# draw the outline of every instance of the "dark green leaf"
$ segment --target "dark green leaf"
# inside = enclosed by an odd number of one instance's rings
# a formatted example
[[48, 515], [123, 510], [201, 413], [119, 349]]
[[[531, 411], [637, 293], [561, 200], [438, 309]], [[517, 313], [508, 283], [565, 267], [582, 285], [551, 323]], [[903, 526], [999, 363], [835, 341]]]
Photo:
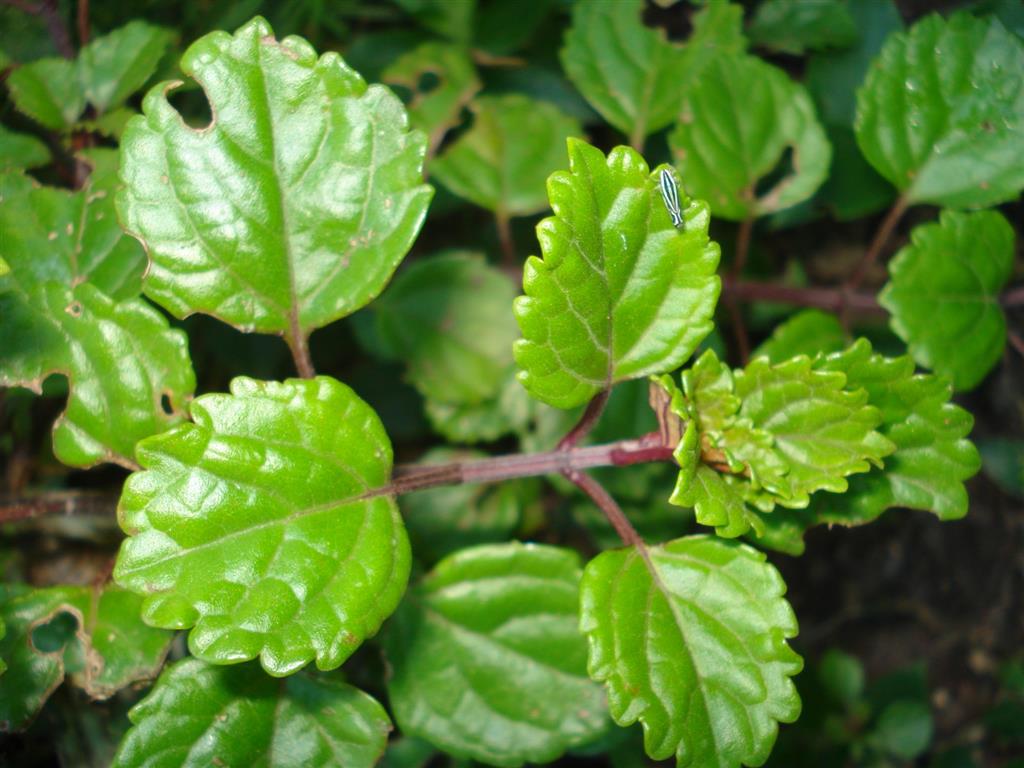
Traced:
[[[826, 179], [832, 152], [806, 90], [777, 68], [751, 55], [716, 56], [684, 92], [680, 120], [668, 138], [688, 193], [707, 200], [715, 216], [733, 220], [765, 215], [790, 207], [809, 198]], [[757, 193], [757, 182], [779, 170], [782, 176], [763, 193]]]
[[[654, 760], [675, 756], [679, 767], [724, 768], [761, 764], [769, 755], [777, 733], [777, 721], [792, 722], [799, 715], [800, 701], [790, 677], [799, 671], [803, 663], [785, 642], [798, 632], [791, 606], [782, 597], [786, 587], [777, 571], [755, 549], [711, 537], [695, 535], [641, 552], [634, 548], [606, 552], [587, 564], [581, 588], [581, 626], [590, 643], [589, 670], [594, 679], [606, 682], [612, 718], [625, 727], [639, 719], [644, 725], [646, 751]], [[747, 637], [758, 637], [756, 644], [745, 641]]]
[[472, 32], [472, 25], [477, 3], [476, 0], [396, 0], [396, 4], [411, 15], [426, 28], [447, 38], [463, 43], [468, 43]]
[[502, 216], [521, 216], [537, 213], [548, 207], [543, 184], [551, 170], [564, 164], [563, 146], [566, 138], [582, 136], [582, 129], [577, 120], [563, 113], [554, 105], [516, 94], [495, 97], [487, 96], [472, 101], [473, 125], [430, 165], [433, 176], [455, 194]]
[[195, 626], [188, 639], [192, 654], [215, 663], [233, 663], [259, 657], [267, 672], [279, 676], [289, 674], [314, 659], [321, 670], [339, 666], [396, 606], [405, 588], [410, 564], [409, 543], [393, 496], [363, 496], [389, 482], [392, 447], [375, 413], [349, 389], [329, 377], [278, 383], [235, 378], [229, 394], [208, 394], [191, 403], [193, 421], [139, 444], [138, 459], [147, 471], [135, 473], [126, 482], [119, 508], [119, 521], [129, 538], [122, 544], [114, 574], [120, 584], [146, 596], [143, 617], [154, 626], [181, 629]]
[[920, 755], [929, 747], [933, 733], [933, 724], [930, 709], [926, 703], [906, 700], [893, 702], [883, 710], [873, 728], [867, 735], [868, 742], [887, 753], [904, 760], [912, 760]]
[[693, 18], [694, 31], [687, 44], [682, 46], [669, 42], [662, 31], [644, 26], [641, 17], [644, 5], [642, 0], [618, 0], [614, 2], [581, 2], [574, 5], [572, 25], [567, 34], [561, 56], [565, 71], [589, 102], [609, 122], [629, 137], [632, 145], [639, 150], [646, 136], [667, 126], [678, 116], [682, 88], [699, 77], [703, 66], [717, 54], [741, 52], [746, 45], [741, 31], [742, 6], [721, 2], [710, 3]]
[[517, 291], [510, 279], [478, 257], [468, 254], [452, 254], [417, 261], [399, 274], [384, 295], [374, 304], [377, 332], [386, 347], [398, 358], [407, 362], [409, 380], [427, 399], [437, 403], [478, 405], [499, 395], [512, 362], [512, 344], [519, 335], [510, 307]]
[[985, 473], [997, 483], [1004, 491], [1024, 499], [1024, 441], [1004, 438], [989, 438], [978, 442]]
[[1024, 184], [1024, 155], [1018, 149], [1024, 141], [1024, 42], [1008, 31], [994, 18], [980, 19], [962, 11], [946, 19], [934, 13], [913, 26], [909, 31], [890, 36], [858, 94], [856, 129], [858, 143], [870, 163], [912, 202], [958, 207], [989, 206], [1015, 198]]
[[602, 689], [586, 676], [586, 644], [576, 625], [580, 572], [576, 553], [554, 547], [515, 543], [466, 549], [442, 561], [400, 607], [383, 638], [393, 674], [387, 689], [396, 720], [402, 731], [425, 739], [452, 755], [504, 766], [553, 761], [569, 747], [588, 742], [605, 730], [607, 719]]
[[547, 184], [555, 216], [544, 220], [537, 229], [544, 258], [529, 257], [524, 270], [524, 296], [516, 300], [515, 312], [525, 339], [516, 342], [515, 355], [523, 384], [534, 397], [562, 409], [580, 405], [616, 382], [671, 370], [686, 360], [712, 327], [711, 319], [721, 287], [716, 273], [719, 246], [708, 239], [709, 212], [705, 203], [682, 197], [683, 225], [674, 228], [659, 189], [659, 168], [652, 173], [640, 155], [626, 147], [615, 148], [607, 158], [598, 150], [580, 141], [569, 141], [570, 171], [554, 173]]
[[854, 43], [858, 36], [856, 25], [845, 0], [764, 0], [758, 6], [747, 32], [753, 44], [772, 50], [795, 55], [803, 54], [807, 49], [814, 50], [833, 47], [844, 48]]
[[114, 768], [165, 768], [219, 766], [252, 766], [256, 768], [283, 768], [287, 766], [369, 768], [376, 764], [384, 750], [391, 725], [384, 708], [369, 695], [332, 677], [298, 674], [282, 682], [268, 677], [255, 665], [216, 667], [195, 659], [185, 659], [166, 669], [149, 695], [128, 713], [133, 724], [114, 758]]
[[919, 226], [911, 233], [911, 243], [900, 251], [889, 265], [890, 281], [879, 296], [880, 303], [892, 313], [891, 328], [906, 342], [913, 357], [921, 365], [950, 378], [957, 389], [970, 389], [980, 383], [1002, 356], [1006, 341], [1006, 319], [999, 303], [999, 294], [1012, 274], [1014, 254], [1014, 231], [1002, 215], [995, 211], [968, 213], [943, 211], [939, 222]]
[[127, 229], [146, 243], [151, 260], [145, 292], [178, 317], [204, 311], [247, 331], [281, 333], [294, 341], [366, 304], [380, 292], [419, 231], [432, 191], [421, 178], [426, 139], [417, 131], [407, 131], [407, 117], [399, 100], [383, 86], [368, 86], [333, 52], [319, 58], [307, 42], [294, 36], [278, 42], [266, 22], [257, 17], [232, 36], [218, 31], [195, 41], [182, 58], [181, 70], [201, 83], [216, 118], [202, 131], [186, 125], [166, 97], [173, 84], [161, 83], [146, 95], [143, 115], [132, 120], [123, 137], [121, 171], [126, 187], [118, 194], [118, 208]]
[[100, 114], [122, 103], [133, 93], [141, 88], [154, 73], [170, 41], [170, 34], [167, 30], [136, 20], [104, 36], [95, 38], [81, 50], [77, 61], [78, 75], [85, 97]]
[[0, 172], [16, 169], [26, 169], [33, 168], [47, 164], [50, 160], [50, 152], [44, 143], [34, 136], [26, 134], [13, 132], [0, 124]]
[[863, 666], [857, 658], [836, 649], [831, 649], [825, 653], [820, 662], [817, 673], [819, 682], [835, 703], [849, 710], [863, 697], [865, 683]]
[[45, 127], [55, 131], [69, 131], [85, 108], [85, 97], [78, 79], [75, 62], [66, 59], [48, 58], [34, 61], [12, 70], [6, 81], [12, 99], [17, 109]]

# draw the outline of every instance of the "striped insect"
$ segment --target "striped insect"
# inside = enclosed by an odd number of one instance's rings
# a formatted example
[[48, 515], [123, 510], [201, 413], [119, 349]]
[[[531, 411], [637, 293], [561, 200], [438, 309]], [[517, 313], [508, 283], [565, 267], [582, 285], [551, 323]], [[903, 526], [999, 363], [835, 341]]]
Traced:
[[662, 169], [659, 179], [660, 191], [665, 205], [671, 218], [673, 225], [677, 228], [681, 228], [683, 224], [683, 219], [679, 200], [677, 184], [674, 177], [670, 171], [666, 169]]

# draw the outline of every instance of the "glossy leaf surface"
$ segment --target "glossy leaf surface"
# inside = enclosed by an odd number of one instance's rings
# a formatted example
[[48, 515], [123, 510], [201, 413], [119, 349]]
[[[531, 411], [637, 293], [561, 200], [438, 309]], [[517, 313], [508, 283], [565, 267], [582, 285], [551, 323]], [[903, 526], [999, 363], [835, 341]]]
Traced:
[[1024, 141], [1024, 41], [1005, 29], [996, 18], [977, 18], [963, 11], [945, 19], [933, 13], [904, 33], [895, 34], [888, 40], [858, 94], [856, 129], [858, 143], [870, 163], [912, 202], [958, 207], [989, 206], [1015, 198], [1024, 185], [1024, 157], [1018, 149]]
[[122, 743], [112, 764], [117, 768], [169, 768], [211, 766], [249, 766], [253, 768], [283, 768], [287, 766], [366, 768], [375, 765], [383, 752], [391, 725], [383, 706], [367, 694], [333, 677], [297, 674], [284, 681], [274, 680], [253, 664], [230, 667], [216, 667], [193, 658], [187, 658], [166, 669], [151, 692], [128, 713], [133, 724]]
[[[808, 199], [826, 179], [832, 151], [805, 88], [790, 79], [783, 71], [752, 56], [716, 56], [684, 92], [680, 120], [669, 136], [669, 143], [688, 194], [707, 200], [715, 217], [737, 220], [773, 213]], [[763, 193], [757, 193], [756, 184], [777, 169], [786, 154], [790, 164], [782, 168], [784, 175]]]
[[845, 0], [802, 0], [795, 2], [788, 0], [766, 0], [759, 4], [747, 31], [752, 43], [778, 52], [799, 55], [806, 51], [833, 47], [844, 48], [857, 40], [857, 29]]
[[799, 714], [800, 700], [790, 679], [803, 664], [785, 641], [798, 633], [795, 616], [783, 596], [786, 588], [778, 572], [754, 549], [712, 537], [692, 536], [649, 549], [646, 558], [634, 548], [604, 552], [587, 565], [581, 587], [581, 627], [588, 637], [590, 676], [607, 683], [610, 713], [621, 726], [642, 722], [646, 753], [654, 759], [676, 758], [678, 765], [723, 768], [763, 764], [775, 740], [778, 722], [792, 722]]
[[567, 34], [561, 56], [565, 71], [590, 104], [609, 122], [628, 136], [634, 147], [639, 147], [646, 136], [669, 125], [679, 114], [681, 89], [698, 76], [705, 62], [718, 53], [740, 53], [745, 45], [741, 30], [742, 7], [729, 3], [711, 3], [695, 15], [693, 33], [685, 46], [667, 41], [663, 31], [645, 26], [641, 18], [644, 5], [641, 0], [617, 0], [613, 2], [585, 2], [574, 5], [572, 25]]
[[517, 94], [486, 96], [475, 100], [470, 106], [473, 116], [473, 125], [430, 165], [433, 176], [455, 194], [479, 206], [504, 216], [522, 216], [542, 212], [547, 206], [544, 190], [544, 182], [551, 170], [565, 165], [563, 149], [566, 138], [582, 136], [582, 128], [576, 119], [565, 114], [552, 104]]
[[548, 546], [511, 543], [463, 550], [442, 561], [408, 597], [389, 624], [385, 636], [386, 655], [394, 673], [387, 687], [396, 720], [402, 732], [424, 738], [450, 754], [504, 766], [553, 761], [569, 747], [587, 742], [605, 730], [607, 720], [602, 689], [586, 676], [586, 644], [576, 625], [580, 572], [576, 553]]
[[999, 293], [1012, 274], [1014, 255], [1014, 231], [1004, 217], [994, 210], [969, 213], [944, 211], [938, 222], [919, 226], [911, 233], [911, 243], [900, 251], [889, 265], [890, 281], [879, 296], [880, 303], [892, 313], [891, 327], [906, 342], [913, 357], [919, 364], [951, 379], [957, 389], [971, 389], [979, 383], [1002, 356], [1006, 341], [1006, 319], [999, 302]]
[[[0, 731], [19, 730], [26, 726], [65, 677], [65, 649], [70, 649], [77, 659], [85, 659], [82, 668], [74, 671], [73, 682], [94, 698], [106, 698], [132, 683], [153, 678], [159, 670], [172, 638], [171, 633], [145, 626], [140, 619], [141, 598], [112, 586], [95, 590], [89, 587], [64, 586], [35, 589], [22, 585], [5, 585], [0, 601], [0, 614], [7, 632], [0, 640], [0, 654], [9, 666], [0, 679]], [[72, 617], [65, 627], [44, 638], [34, 631], [65, 615]]]
[[96, 165], [85, 187], [77, 192], [39, 186], [18, 173], [0, 177], [0, 228], [4, 233], [0, 254], [11, 270], [0, 278], [0, 323], [5, 341], [0, 347], [0, 384], [26, 386], [39, 392], [43, 380], [54, 371], [68, 375], [71, 387], [67, 409], [54, 426], [54, 450], [59, 460], [74, 466], [89, 466], [105, 460], [133, 466], [136, 441], [178, 423], [195, 386], [184, 333], [170, 329], [164, 316], [137, 297], [144, 261], [142, 249], [120, 231], [113, 208], [115, 156], [107, 150], [95, 150], [88, 157]]
[[517, 292], [510, 279], [477, 256], [457, 254], [420, 260], [401, 272], [374, 307], [378, 335], [397, 358], [407, 362], [409, 380], [427, 399], [440, 403], [475, 404], [497, 396], [512, 362], [510, 349], [519, 332], [510, 308]]
[[215, 117], [202, 131], [186, 125], [166, 98], [174, 83], [159, 84], [145, 97], [144, 115], [132, 120], [123, 136], [121, 174], [126, 187], [118, 195], [118, 210], [127, 229], [146, 244], [151, 260], [145, 293], [180, 318], [195, 312], [209, 313], [243, 330], [282, 334], [294, 340], [363, 306], [380, 292], [419, 231], [432, 191], [421, 181], [425, 141], [422, 133], [408, 130], [404, 107], [388, 89], [367, 84], [334, 53], [318, 56], [302, 38], [275, 39], [267, 22], [257, 17], [232, 36], [218, 31], [195, 41], [182, 58], [181, 70], [201, 83]]
[[792, 357], [803, 355], [813, 357], [819, 353], [829, 353], [841, 351], [846, 345], [846, 335], [837, 317], [833, 314], [814, 309], [808, 309], [798, 312], [776, 327], [769, 338], [752, 353], [752, 357], [766, 356], [772, 363], [780, 363]]
[[547, 184], [554, 215], [537, 226], [543, 259], [531, 256], [525, 264], [523, 284], [526, 296], [516, 299], [515, 313], [524, 337], [513, 348], [523, 384], [535, 398], [563, 409], [580, 405], [616, 382], [672, 370], [685, 360], [712, 329], [711, 320], [721, 286], [716, 274], [719, 246], [708, 238], [709, 211], [705, 203], [681, 196], [682, 228], [674, 228], [660, 191], [658, 171], [651, 173], [642, 157], [627, 147], [617, 147], [608, 156], [581, 141], [569, 141], [570, 171], [552, 174]]
[[[459, 123], [462, 110], [482, 86], [467, 49], [459, 46], [435, 42], [427, 42], [399, 58], [382, 73], [382, 80], [387, 84], [403, 86], [410, 91], [410, 99], [407, 105], [411, 126], [422, 131], [428, 136], [428, 155], [433, 155], [447, 131]], [[428, 91], [424, 86], [424, 79], [431, 75], [438, 80]]]
[[192, 627], [188, 643], [194, 656], [217, 663], [234, 663], [258, 657], [271, 675], [287, 675], [314, 659], [321, 670], [340, 665], [396, 606], [406, 586], [410, 561], [408, 540], [392, 496], [361, 496], [388, 483], [391, 465], [391, 446], [377, 416], [351, 390], [330, 377], [274, 383], [236, 377], [228, 394], [209, 394], [192, 402], [192, 421], [142, 443], [137, 454], [145, 470], [128, 478], [119, 507], [119, 521], [129, 537], [121, 546], [114, 577], [125, 587], [145, 595], [144, 620], [156, 626], [180, 629]]

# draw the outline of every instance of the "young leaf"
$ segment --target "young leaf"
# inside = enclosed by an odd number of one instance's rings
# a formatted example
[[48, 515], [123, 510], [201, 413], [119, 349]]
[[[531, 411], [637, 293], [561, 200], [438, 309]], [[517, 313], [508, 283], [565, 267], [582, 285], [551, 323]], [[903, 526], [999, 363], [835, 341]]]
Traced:
[[1011, 276], [1014, 256], [1014, 231], [1004, 217], [996, 211], [969, 213], [943, 211], [938, 222], [922, 225], [913, 230], [910, 244], [902, 249], [889, 265], [891, 279], [879, 296], [880, 303], [892, 313], [890, 326], [907, 344], [912, 355], [919, 364], [951, 379], [958, 390], [970, 389], [980, 383], [1002, 356], [1006, 340], [1006, 319], [998, 300], [999, 293]]
[[760, 516], [746, 505], [744, 491], [739, 483], [705, 465], [696, 466], [693, 476], [684, 483], [684, 474], [680, 471], [680, 480], [670, 498], [670, 503], [694, 509], [697, 522], [703, 525], [716, 527], [716, 535], [726, 538], [733, 538], [753, 529], [759, 537], [764, 531], [764, 525]]
[[60, 460], [72, 466], [89, 466], [106, 460], [134, 467], [135, 442], [179, 422], [195, 385], [184, 333], [168, 328], [167, 320], [143, 300], [132, 298], [138, 291], [144, 256], [137, 243], [122, 235], [113, 212], [114, 154], [98, 150], [88, 156], [96, 165], [85, 187], [77, 192], [37, 186], [26, 177], [13, 173], [0, 178], [0, 228], [5, 234], [0, 253], [11, 270], [0, 279], [0, 322], [6, 341], [0, 350], [0, 384], [21, 385], [39, 391], [43, 380], [52, 372], [66, 373], [70, 382], [69, 406], [54, 427], [54, 451]]
[[796, 3], [789, 0], [765, 0], [758, 6], [747, 31], [752, 43], [778, 52], [800, 55], [807, 51], [833, 47], [844, 48], [857, 40], [857, 29], [845, 0], [802, 0]]
[[432, 191], [421, 181], [425, 139], [419, 131], [408, 131], [406, 113], [397, 98], [383, 86], [369, 86], [333, 52], [317, 58], [315, 50], [297, 36], [277, 42], [269, 25], [258, 16], [232, 35], [217, 31], [194, 42], [182, 57], [181, 70], [201, 83], [215, 117], [203, 130], [188, 127], [166, 98], [174, 83], [156, 85], [144, 99], [144, 115], [131, 120], [123, 138], [121, 172], [125, 184], [116, 201], [126, 228], [147, 246], [151, 261], [145, 292], [178, 317], [205, 311], [245, 331], [281, 333], [294, 344], [316, 329], [365, 305], [381, 291], [419, 231]]
[[813, 357], [819, 353], [838, 352], [846, 346], [846, 334], [837, 317], [833, 314], [814, 309], [806, 309], [795, 314], [775, 328], [770, 338], [766, 340], [752, 353], [752, 357], [764, 356], [774, 363], [780, 363], [799, 354]]
[[[423, 44], [398, 59], [382, 73], [381, 79], [388, 84], [403, 86], [411, 92], [411, 99], [407, 105], [411, 125], [428, 135], [427, 156], [433, 156], [446, 132], [459, 122], [461, 112], [482, 86], [468, 51], [459, 46], [431, 41]], [[431, 74], [438, 82], [428, 90], [423, 87], [424, 78]]]
[[452, 254], [418, 261], [399, 274], [374, 307], [378, 334], [388, 349], [409, 365], [409, 381], [430, 401], [453, 404], [478, 404], [498, 395], [512, 361], [512, 345], [519, 333], [509, 308], [517, 293], [511, 280], [479, 258], [464, 254]]
[[119, 521], [129, 538], [122, 544], [114, 574], [120, 584], [145, 596], [144, 617], [151, 625], [179, 629], [193, 627], [188, 640], [193, 655], [217, 663], [233, 663], [258, 657], [270, 675], [285, 676], [314, 659], [321, 670], [339, 666], [396, 606], [405, 588], [411, 562], [408, 541], [393, 496], [365, 494], [388, 484], [392, 449], [378, 417], [350, 389], [328, 377], [265, 383], [242, 377], [233, 380], [230, 394], [208, 394], [191, 403], [193, 421], [140, 443], [137, 456], [145, 469], [127, 480], [119, 507]]
[[565, 71], [590, 104], [609, 122], [628, 136], [632, 145], [638, 149], [646, 136], [669, 125], [678, 115], [682, 88], [698, 77], [705, 62], [718, 53], [741, 53], [745, 46], [741, 30], [742, 7], [731, 3], [711, 3], [694, 15], [692, 34], [685, 47], [669, 42], [662, 31], [649, 28], [642, 23], [643, 0], [619, 0], [615, 2], [585, 2], [574, 5], [572, 25], [567, 34], [561, 56]]
[[[141, 599], [112, 585], [102, 589], [74, 586], [65, 586], [36, 589], [20, 585], [5, 585], [0, 601], [0, 614], [8, 632], [0, 640], [0, 654], [10, 666], [0, 680], [0, 731], [19, 730], [26, 726], [65, 677], [65, 647], [71, 647], [78, 658], [84, 658], [85, 666], [73, 674], [73, 681], [93, 698], [102, 699], [137, 681], [151, 679], [157, 674], [172, 640], [173, 634], [144, 625], [139, 617]], [[71, 615], [74, 629], [66, 634], [56, 633], [61, 641], [42, 647], [35, 631], [65, 614]]]
[[114, 759], [113, 768], [168, 768], [182, 766], [253, 766], [276, 768], [288, 766], [371, 768], [384, 752], [391, 724], [384, 709], [375, 699], [357, 688], [330, 677], [297, 674], [282, 682], [268, 677], [254, 664], [231, 667], [216, 667], [191, 657], [166, 668], [151, 692], [128, 713], [133, 725], [123, 740]]
[[1024, 43], [994, 18], [978, 19], [964, 11], [945, 19], [933, 13], [905, 32], [890, 37], [859, 91], [855, 129], [859, 146], [871, 164], [903, 193], [906, 201], [956, 207], [984, 207], [1014, 199], [1024, 185], [1024, 156], [1018, 149], [1024, 141]]
[[521, 216], [541, 212], [547, 205], [542, 186], [550, 170], [563, 164], [562, 147], [567, 137], [582, 136], [582, 128], [576, 119], [563, 113], [554, 105], [517, 94], [478, 98], [470, 106], [474, 116], [472, 126], [430, 165], [433, 176], [455, 194], [493, 212], [506, 216]]
[[0, 124], [0, 172], [17, 169], [26, 169], [33, 168], [47, 164], [50, 160], [50, 152], [44, 143], [34, 136], [11, 131]]
[[799, 714], [800, 701], [790, 677], [801, 670], [802, 660], [785, 642], [797, 633], [797, 621], [783, 595], [786, 588], [779, 574], [756, 549], [711, 537], [691, 536], [640, 552], [635, 548], [605, 552], [587, 564], [581, 586], [580, 623], [589, 640], [589, 669], [592, 677], [607, 684], [610, 710], [617, 723], [626, 727], [639, 719], [644, 727], [646, 753], [656, 760], [676, 756], [677, 765], [723, 768], [763, 764], [777, 735], [777, 722], [793, 722]]
[[85, 98], [77, 76], [75, 62], [55, 57], [37, 60], [13, 69], [7, 78], [6, 83], [15, 106], [18, 110], [46, 128], [64, 133], [72, 128], [85, 107]]
[[[761, 216], [788, 208], [809, 198], [826, 179], [832, 152], [805, 88], [791, 80], [783, 71], [750, 55], [717, 56], [684, 91], [680, 121], [669, 135], [669, 142], [688, 193], [707, 200], [715, 216], [732, 220]], [[757, 194], [756, 184], [783, 162], [789, 149], [792, 167], [764, 193]]]
[[672, 370], [686, 360], [712, 328], [711, 320], [721, 287], [716, 273], [719, 246], [708, 238], [709, 213], [706, 203], [682, 197], [682, 228], [674, 228], [660, 191], [658, 169], [652, 174], [641, 156], [627, 147], [617, 147], [606, 158], [601, 151], [580, 141], [569, 141], [570, 171], [553, 173], [548, 182], [548, 192], [555, 215], [542, 221], [537, 230], [544, 259], [530, 257], [525, 264], [523, 284], [526, 296], [516, 299], [515, 313], [524, 337], [514, 348], [520, 379], [534, 397], [562, 409], [582, 404], [616, 382]]
[[576, 625], [580, 572], [576, 553], [548, 546], [511, 543], [464, 550], [442, 561], [402, 604], [384, 635], [385, 648], [393, 673], [387, 687], [394, 714], [401, 731], [424, 738], [450, 754], [502, 766], [518, 766], [525, 762], [550, 762], [570, 747], [590, 741], [604, 730], [607, 720], [602, 689], [586, 677], [586, 645]]
[[95, 38], [81, 50], [77, 62], [78, 76], [86, 98], [100, 114], [122, 103], [133, 93], [142, 87], [153, 74], [170, 41], [170, 35], [167, 30], [136, 20], [104, 36]]
[[885, 459], [885, 468], [851, 478], [849, 491], [841, 496], [815, 497], [811, 504], [816, 520], [850, 525], [869, 522], [891, 507], [903, 507], [933, 512], [942, 520], [957, 519], [967, 514], [968, 502], [964, 481], [979, 471], [980, 460], [977, 450], [967, 438], [973, 423], [971, 414], [951, 403], [952, 388], [936, 376], [914, 374], [913, 361], [907, 356], [891, 359], [873, 353], [870, 343], [862, 339], [845, 351], [820, 358], [814, 365], [817, 369], [844, 373], [849, 387], [864, 387], [871, 404], [880, 410], [882, 421], [877, 430], [895, 445], [896, 451]]

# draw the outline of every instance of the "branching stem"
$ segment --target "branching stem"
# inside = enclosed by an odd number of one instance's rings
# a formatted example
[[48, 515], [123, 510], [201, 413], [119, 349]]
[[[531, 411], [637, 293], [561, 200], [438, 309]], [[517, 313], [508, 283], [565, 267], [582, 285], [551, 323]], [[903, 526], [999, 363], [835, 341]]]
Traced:
[[850, 276], [845, 285], [846, 293], [852, 293], [858, 288], [877, 261], [908, 206], [908, 200], [901, 195], [895, 202], [882, 221], [869, 247], [858, 266]]
[[579, 421], [559, 442], [558, 449], [565, 450], [573, 447], [589, 433], [599, 420], [608, 401], [611, 389], [605, 389], [593, 397], [586, 407]]
[[562, 473], [580, 489], [595, 503], [612, 525], [625, 545], [634, 546], [641, 550], [645, 549], [645, 544], [639, 534], [633, 527], [619, 505], [603, 486], [596, 479], [584, 472], [576, 470], [571, 470]]

